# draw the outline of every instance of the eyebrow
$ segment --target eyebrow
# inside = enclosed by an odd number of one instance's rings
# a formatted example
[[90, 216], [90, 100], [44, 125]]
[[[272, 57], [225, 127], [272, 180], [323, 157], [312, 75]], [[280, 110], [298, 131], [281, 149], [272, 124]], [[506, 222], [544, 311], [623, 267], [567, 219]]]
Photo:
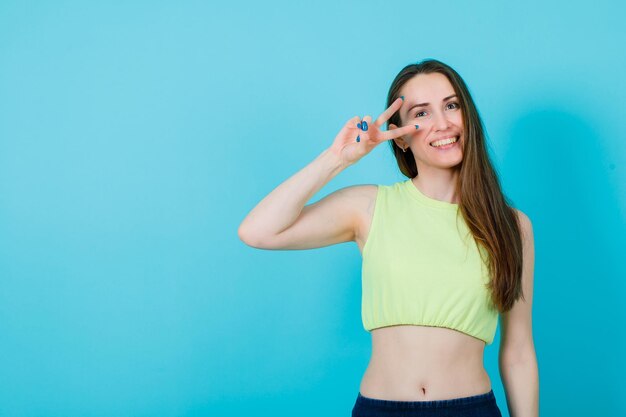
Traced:
[[[405, 114], [408, 114], [413, 108], [420, 107], [425, 107], [430, 105], [430, 103], [418, 103], [420, 104], [415, 104], [408, 108]], [[442, 102], [444, 102], [452, 98], [458, 96], [455, 94], [453, 94], [443, 99]]]

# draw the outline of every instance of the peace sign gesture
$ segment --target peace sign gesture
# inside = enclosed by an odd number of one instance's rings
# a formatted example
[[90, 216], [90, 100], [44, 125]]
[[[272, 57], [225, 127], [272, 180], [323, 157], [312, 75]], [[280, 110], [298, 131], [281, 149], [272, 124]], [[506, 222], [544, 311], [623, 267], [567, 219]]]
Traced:
[[409, 125], [381, 132], [380, 128], [401, 106], [403, 102], [403, 98], [398, 98], [379, 116], [373, 124], [370, 124], [371, 120], [371, 116], [365, 116], [361, 121], [360, 117], [356, 116], [350, 119], [339, 132], [330, 148], [331, 151], [340, 157], [345, 166], [351, 165], [359, 160], [379, 144], [388, 140], [396, 138], [414, 131], [420, 126], [416, 125]]

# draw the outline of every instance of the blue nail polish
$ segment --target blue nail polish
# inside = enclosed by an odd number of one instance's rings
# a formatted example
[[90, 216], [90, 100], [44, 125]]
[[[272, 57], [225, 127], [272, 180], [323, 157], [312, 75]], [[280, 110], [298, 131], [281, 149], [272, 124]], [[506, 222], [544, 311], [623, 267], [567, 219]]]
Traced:
[[368, 125], [366, 121], [363, 121], [362, 124], [362, 129], [363, 131], [367, 131], [368, 129]]
[[419, 127], [419, 125], [415, 125], [415, 128], [418, 129]]
[[356, 142], [360, 142], [360, 136], [361, 135], [357, 136], [356, 141]]
[[362, 129], [361, 123], [359, 123], [361, 122], [357, 123], [357, 127], [360, 129]]
[[404, 102], [404, 96], [401, 96], [401, 98]]

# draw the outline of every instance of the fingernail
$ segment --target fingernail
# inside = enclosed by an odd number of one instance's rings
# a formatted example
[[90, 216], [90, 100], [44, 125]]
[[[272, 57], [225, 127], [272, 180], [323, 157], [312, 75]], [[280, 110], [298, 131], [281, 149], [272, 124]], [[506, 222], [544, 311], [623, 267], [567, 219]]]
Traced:
[[404, 96], [399, 97], [404, 101]]
[[368, 129], [368, 125], [366, 121], [363, 121], [362, 124], [362, 129], [363, 131], [367, 131]]
[[419, 125], [415, 125], [415, 128], [418, 129], [419, 127]]
[[358, 124], [357, 122], [357, 127], [360, 129], [362, 129], [360, 121]]
[[356, 142], [360, 142], [360, 136], [361, 135], [357, 136], [356, 141]]

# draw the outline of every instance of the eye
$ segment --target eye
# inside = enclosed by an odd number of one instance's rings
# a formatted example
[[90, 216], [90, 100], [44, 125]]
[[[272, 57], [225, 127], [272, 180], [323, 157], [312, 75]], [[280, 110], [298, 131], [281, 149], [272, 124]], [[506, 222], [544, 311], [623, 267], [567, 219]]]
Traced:
[[[449, 105], [447, 106], [454, 105], [455, 105], [454, 109], [458, 109], [460, 108], [460, 104], [459, 106], [458, 102], [451, 102], [447, 104]], [[415, 117], [420, 117], [420, 114], [425, 113], [424, 111], [420, 111], [415, 114]]]

